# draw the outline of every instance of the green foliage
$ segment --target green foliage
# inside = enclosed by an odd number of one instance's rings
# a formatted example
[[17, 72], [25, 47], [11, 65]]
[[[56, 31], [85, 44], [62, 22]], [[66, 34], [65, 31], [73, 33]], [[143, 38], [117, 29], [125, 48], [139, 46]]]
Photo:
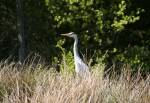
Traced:
[[65, 72], [73, 74], [74, 72], [74, 60], [73, 62], [74, 58], [73, 55], [71, 51], [67, 52], [62, 46], [64, 43], [64, 41], [63, 40], [59, 40], [56, 46], [57, 47], [62, 51], [62, 54], [61, 54], [63, 58], [62, 59], [61, 63], [60, 64], [61, 72], [63, 73], [67, 73]]
[[142, 10], [144, 9], [137, 9], [136, 13], [131, 12], [133, 13], [129, 15], [126, 15], [125, 13], [127, 5], [125, 1], [126, 0], [122, 0], [120, 4], [119, 3], [117, 11], [114, 11], [115, 16], [113, 22], [114, 23], [110, 26], [114, 27], [117, 31], [120, 31], [124, 29], [124, 25], [126, 25], [130, 23], [133, 23], [139, 20], [140, 18], [139, 14], [144, 11]]
[[141, 72], [149, 72], [149, 67], [150, 67], [149, 63], [150, 65], [149, 58], [150, 54], [148, 48], [144, 47], [135, 46], [131, 48], [126, 48], [128, 49], [124, 51], [124, 55], [122, 54], [117, 54], [116, 59], [121, 60], [121, 61], [131, 65], [131, 67], [134, 69], [131, 71], [136, 72], [139, 67], [141, 67]]
[[[68, 40], [64, 41], [59, 37], [56, 34], [73, 31], [78, 34], [79, 40], [79, 47], [81, 52], [87, 50], [87, 56], [89, 60], [96, 50], [97, 56], [94, 56], [91, 64], [95, 65], [94, 63], [98, 62], [107, 50], [108, 52], [107, 56], [103, 60], [106, 64], [110, 64], [120, 62], [127, 63], [131, 64], [134, 68], [142, 64], [143, 71], [149, 71], [149, 65], [150, 59], [148, 58], [150, 53], [149, 47], [150, 45], [150, 32], [149, 25], [150, 19], [149, 8], [150, 10], [149, 2], [145, 1], [123, 0], [38, 0], [40, 1], [32, 0], [24, 0], [23, 3], [26, 26], [27, 33], [29, 34], [28, 41], [29, 39], [29, 49], [30, 53], [37, 53], [41, 55], [50, 65], [63, 61], [68, 65], [72, 72], [73, 64], [73, 56], [71, 52], [71, 46], [74, 41]], [[18, 47], [19, 47], [17, 34], [18, 30], [16, 26], [17, 21], [16, 10], [16, 2], [9, 0], [1, 0], [0, 3], [0, 49], [0, 59], [4, 59], [10, 56], [17, 57], [18, 53]], [[64, 65], [64, 63], [62, 62], [59, 64]]]
[[[105, 70], [106, 64], [104, 61], [107, 55], [107, 52], [103, 56], [99, 57], [97, 56], [96, 60], [95, 61], [97, 62], [92, 66], [92, 71], [98, 70], [98, 71], [96, 71], [103, 78], [104, 77], [104, 70]], [[94, 58], [95, 59], [95, 58]]]

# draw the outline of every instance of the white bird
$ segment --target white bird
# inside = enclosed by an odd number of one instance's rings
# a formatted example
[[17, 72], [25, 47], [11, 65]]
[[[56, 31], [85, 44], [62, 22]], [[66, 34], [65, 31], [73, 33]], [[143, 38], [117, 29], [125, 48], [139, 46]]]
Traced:
[[76, 71], [77, 75], [82, 76], [82, 77], [88, 74], [89, 74], [89, 66], [88, 68], [87, 64], [84, 63], [80, 57], [78, 51], [78, 46], [77, 48], [78, 43], [78, 39], [77, 35], [73, 32], [69, 32], [71, 33], [61, 34], [62, 36], [66, 36], [70, 37], [74, 39], [74, 45], [73, 49], [74, 57], [75, 69], [75, 73]]

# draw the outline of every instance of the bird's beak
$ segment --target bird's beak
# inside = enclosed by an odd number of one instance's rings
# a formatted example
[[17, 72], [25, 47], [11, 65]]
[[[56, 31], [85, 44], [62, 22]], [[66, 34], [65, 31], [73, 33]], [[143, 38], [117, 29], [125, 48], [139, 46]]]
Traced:
[[66, 34], [61, 34], [59, 35], [65, 36], [69, 36], [69, 33], [64, 33]]

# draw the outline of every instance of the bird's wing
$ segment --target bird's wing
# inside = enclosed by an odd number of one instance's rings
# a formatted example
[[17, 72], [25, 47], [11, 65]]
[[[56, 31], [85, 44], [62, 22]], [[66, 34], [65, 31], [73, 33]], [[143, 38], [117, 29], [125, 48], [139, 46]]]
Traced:
[[88, 72], [89, 70], [88, 66], [80, 59], [79, 58], [76, 62], [77, 65], [76, 65], [79, 72]]

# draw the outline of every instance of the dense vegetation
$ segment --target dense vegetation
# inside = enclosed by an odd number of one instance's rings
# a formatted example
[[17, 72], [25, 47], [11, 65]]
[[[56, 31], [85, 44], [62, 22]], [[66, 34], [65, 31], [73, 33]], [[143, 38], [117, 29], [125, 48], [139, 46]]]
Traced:
[[[28, 54], [32, 55], [37, 54], [41, 56], [47, 63], [51, 65], [56, 64], [62, 64], [62, 59], [64, 59], [64, 54], [67, 64], [70, 68], [72, 64], [72, 52], [71, 54], [73, 41], [68, 39], [67, 40], [58, 36], [57, 34], [73, 31], [78, 34], [80, 41], [79, 47], [81, 52], [81, 54], [85, 54], [84, 57], [91, 66], [94, 66], [98, 64], [102, 61], [109, 68], [114, 65], [118, 69], [125, 64], [129, 64], [132, 68], [132, 72], [136, 72], [138, 68], [145, 74], [150, 72], [150, 35], [150, 19], [150, 8], [148, 0], [84, 0], [23, 0], [17, 0], [22, 2], [24, 22], [24, 32], [27, 38]], [[10, 62], [11, 60], [18, 61], [19, 57], [18, 52], [20, 46], [20, 42], [18, 40], [19, 27], [17, 26], [18, 20], [17, 2], [10, 0], [1, 0], [0, 4], [0, 60], [4, 60], [10, 58]]]
[[[150, 18], [150, 11], [149, 0], [14, 0], [0, 0], [0, 102], [5, 103], [64, 103], [68, 102], [73, 103], [117, 103], [148, 103], [150, 100], [150, 57]], [[82, 78], [74, 74], [74, 64], [72, 51], [73, 39], [65, 38], [62, 37], [58, 34], [69, 32], [71, 31], [75, 32], [79, 38], [79, 45], [78, 45], [80, 53], [84, 60], [90, 66], [90, 75]]]
[[50, 69], [39, 64], [35, 66], [33, 71], [33, 65], [28, 65], [21, 66], [18, 71], [18, 65], [13, 63], [9, 64], [5, 63], [0, 63], [0, 102], [3, 103], [67, 103], [121, 103], [149, 103], [150, 98], [150, 94], [149, 83], [150, 76], [147, 76], [144, 80], [140, 75], [140, 74], [134, 76], [136, 77], [132, 78], [131, 77], [130, 72], [123, 71], [121, 75], [122, 76], [119, 76], [118, 80], [112, 80], [108, 78], [102, 79], [102, 75], [99, 73], [99, 69], [103, 69], [99, 66], [97, 66], [91, 74], [91, 76], [83, 79], [81, 78], [75, 78], [71, 74], [67, 72], [58, 74], [54, 72]]

